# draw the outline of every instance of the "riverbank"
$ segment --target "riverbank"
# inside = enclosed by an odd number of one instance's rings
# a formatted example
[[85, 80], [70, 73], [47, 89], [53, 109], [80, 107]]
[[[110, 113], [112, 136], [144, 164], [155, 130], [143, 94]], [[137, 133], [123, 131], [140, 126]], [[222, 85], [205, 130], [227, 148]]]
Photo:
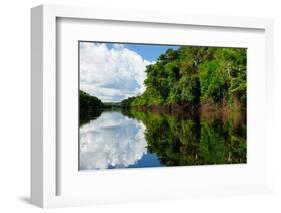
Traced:
[[175, 112], [179, 113], [182, 112], [187, 113], [191, 113], [196, 112], [196, 113], [200, 112], [205, 114], [206, 113], [221, 112], [219, 113], [226, 114], [232, 112], [241, 112], [246, 111], [246, 107], [244, 107], [240, 104], [235, 104], [237, 105], [230, 106], [225, 103], [217, 103], [213, 104], [209, 103], [202, 103], [193, 105], [183, 104], [178, 104], [174, 103], [176, 104], [155, 105], [146, 106], [144, 105], [135, 105], [127, 107], [121, 107], [124, 108], [128, 108], [126, 109], [134, 108], [140, 110], [149, 110], [155, 112]]
[[246, 122], [246, 107], [242, 107], [241, 105], [236, 105], [235, 107], [231, 107], [225, 104], [214, 104], [200, 104], [191, 106], [185, 105], [174, 104], [170, 105], [164, 105], [142, 106], [134, 106], [123, 108], [122, 107], [122, 111], [136, 111], [147, 112], [147, 111], [159, 114], [166, 114], [178, 117], [197, 117], [203, 120], [220, 120], [224, 122], [231, 120], [234, 125], [236, 125], [242, 122]]

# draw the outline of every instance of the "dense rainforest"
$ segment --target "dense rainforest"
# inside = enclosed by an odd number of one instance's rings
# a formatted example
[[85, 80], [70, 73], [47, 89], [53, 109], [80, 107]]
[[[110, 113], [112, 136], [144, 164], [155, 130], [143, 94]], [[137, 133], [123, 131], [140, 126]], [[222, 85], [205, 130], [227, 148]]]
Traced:
[[103, 103], [100, 99], [85, 92], [81, 90], [79, 92], [79, 108], [80, 114], [79, 112], [80, 120], [80, 125], [81, 125], [88, 122], [89, 120], [94, 119], [100, 116], [102, 112], [102, 111], [111, 109], [112, 110], [117, 109], [115, 108], [120, 109], [121, 105], [121, 103], [113, 102], [109, 102]]
[[176, 50], [169, 49], [163, 54], [159, 56], [155, 64], [149, 65], [146, 68], [147, 77], [144, 82], [146, 89], [144, 93], [135, 97], [131, 97], [122, 101], [122, 107], [143, 106], [141, 107], [166, 106], [172, 108], [180, 106], [187, 107], [213, 107], [218, 108], [221, 106], [230, 109], [239, 109], [246, 106], [246, 58], [246, 49], [240, 48], [225, 48], [203, 47], [195, 47], [183, 46]]
[[104, 108], [104, 105], [101, 100], [96, 97], [92, 96], [85, 92], [80, 90], [79, 93], [79, 106], [81, 111], [86, 111], [91, 110]]
[[110, 108], [110, 109], [115, 108], [119, 108], [121, 107], [121, 103], [115, 102], [107, 102], [103, 103], [100, 99], [85, 92], [81, 90], [79, 92], [79, 106], [81, 111], [86, 111], [103, 109]]
[[85, 92], [80, 90], [79, 93], [79, 113], [80, 125], [82, 125], [88, 122], [89, 120], [94, 119], [100, 116], [103, 110], [106, 106], [103, 104], [101, 100], [96, 97], [92, 96]]

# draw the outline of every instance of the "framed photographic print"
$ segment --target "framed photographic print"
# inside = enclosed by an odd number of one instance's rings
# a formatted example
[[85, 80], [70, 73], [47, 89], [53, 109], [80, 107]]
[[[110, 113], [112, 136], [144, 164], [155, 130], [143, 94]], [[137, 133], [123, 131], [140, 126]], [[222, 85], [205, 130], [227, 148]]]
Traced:
[[106, 43], [87, 41], [79, 41], [79, 124], [79, 171], [108, 169], [157, 167], [223, 164], [240, 164], [247, 163], [246, 122], [246, 95], [247, 85], [246, 78], [247, 48], [210, 47], [171, 45], [112, 43]]
[[269, 112], [272, 106], [271, 94], [273, 73], [272, 62], [272, 33], [273, 27], [272, 20], [266, 19], [205, 16], [198, 16], [183, 14], [165, 14], [140, 11], [103, 10], [99, 8], [87, 8], [44, 5], [32, 9], [32, 29], [31, 33], [32, 49], [32, 132], [31, 193], [32, 203], [41, 207], [52, 207], [124, 202], [137, 202], [147, 200], [160, 200], [204, 196], [263, 193], [270, 192], [269, 136], [266, 130], [270, 128], [272, 116]]

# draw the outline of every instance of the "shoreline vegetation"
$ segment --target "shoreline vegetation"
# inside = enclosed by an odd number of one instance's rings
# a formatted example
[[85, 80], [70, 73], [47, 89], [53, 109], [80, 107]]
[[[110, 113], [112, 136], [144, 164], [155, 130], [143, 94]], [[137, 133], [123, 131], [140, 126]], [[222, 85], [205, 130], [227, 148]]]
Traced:
[[224, 48], [202, 47], [191, 47], [183, 46], [176, 50], [168, 49], [165, 54], [160, 55], [155, 64], [148, 65], [146, 69], [147, 77], [144, 82], [146, 89], [144, 93], [135, 97], [131, 97], [122, 101], [122, 107], [124, 107], [167, 108], [173, 111], [180, 109], [190, 110], [195, 109], [199, 109], [206, 111], [220, 110], [225, 111], [240, 110], [246, 107], [246, 49], [238, 48]]
[[223, 113], [245, 111], [246, 107], [246, 68], [247, 60], [246, 49], [242, 48], [226, 48], [204, 47], [197, 47], [181, 46], [178, 50], [169, 49], [163, 54], [161, 54], [155, 63], [147, 66], [145, 71], [147, 76], [144, 82], [146, 89], [143, 93], [137, 96], [128, 98], [118, 103], [104, 103], [96, 97], [90, 95], [80, 90], [80, 112], [85, 111], [90, 111], [94, 109], [127, 108], [125, 109], [134, 108], [141, 110], [146, 110], [171, 112], [198, 111], [202, 112], [219, 111]]

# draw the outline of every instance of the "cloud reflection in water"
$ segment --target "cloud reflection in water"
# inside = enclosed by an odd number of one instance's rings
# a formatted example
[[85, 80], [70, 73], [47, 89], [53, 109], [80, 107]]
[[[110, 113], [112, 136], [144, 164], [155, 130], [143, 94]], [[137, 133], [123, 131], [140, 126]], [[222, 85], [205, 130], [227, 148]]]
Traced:
[[144, 156], [147, 152], [147, 143], [144, 136], [145, 128], [144, 124], [134, 119], [124, 116], [119, 112], [103, 112], [101, 116], [95, 120], [90, 121], [90, 122], [80, 127], [80, 170], [89, 170], [113, 168], [123, 168], [134, 164]]

